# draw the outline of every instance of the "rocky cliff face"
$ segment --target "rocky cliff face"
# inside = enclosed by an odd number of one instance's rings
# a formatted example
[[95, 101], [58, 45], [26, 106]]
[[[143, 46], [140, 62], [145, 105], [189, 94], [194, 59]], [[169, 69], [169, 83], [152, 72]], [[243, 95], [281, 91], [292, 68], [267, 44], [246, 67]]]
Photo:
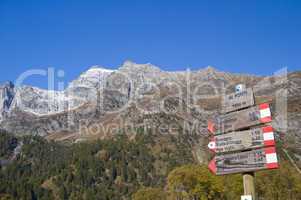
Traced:
[[41, 89], [36, 87], [28, 86], [22, 86], [17, 88], [10, 82], [3, 84], [0, 88], [1, 118], [1, 122], [7, 114], [17, 110], [29, 113], [38, 117], [61, 113], [73, 109], [77, 108], [88, 102], [96, 101], [97, 95], [97, 91], [102, 87], [107, 76], [114, 71], [101, 68], [93, 67], [92, 68], [80, 75], [79, 78], [71, 82], [67, 89], [64, 91], [53, 91]]
[[87, 71], [83, 73], [75, 80], [71, 82], [66, 90], [65, 89], [64, 95], [70, 98], [71, 99], [78, 99], [83, 101], [84, 102], [95, 100], [97, 97], [97, 92], [98, 90], [102, 90], [105, 86], [107, 77], [112, 73], [115, 71], [113, 70], [105, 69], [101, 67], [95, 66], [93, 67], [92, 67]]
[[9, 82], [6, 83], [0, 86], [0, 120], [2, 120], [4, 116], [5, 117], [11, 106], [11, 104], [14, 98], [15, 94], [14, 87], [13, 83]]
[[127, 60], [118, 70], [110, 70], [99, 67], [93, 67], [79, 76], [79, 78], [71, 82], [65, 91], [49, 91], [29, 86], [23, 86], [17, 89], [10, 83], [0, 86], [0, 101], [1, 107], [0, 128], [18, 134], [36, 134], [59, 140], [70, 140], [75, 141], [106, 137], [121, 132], [134, 135], [137, 129], [142, 128], [161, 134], [186, 134], [199, 135], [201, 144], [208, 134], [206, 127], [208, 117], [217, 113], [220, 107], [222, 94], [233, 91], [235, 84], [244, 83], [249, 87], [253, 88], [257, 103], [270, 102], [272, 106], [274, 119], [273, 124], [279, 134], [277, 135], [286, 143], [289, 148], [293, 149], [297, 156], [301, 155], [301, 134], [300, 130], [301, 124], [300, 120], [301, 102], [301, 72], [276, 74], [268, 77], [262, 77], [221, 72], [211, 67], [193, 71], [166, 72], [151, 64], [137, 64]]

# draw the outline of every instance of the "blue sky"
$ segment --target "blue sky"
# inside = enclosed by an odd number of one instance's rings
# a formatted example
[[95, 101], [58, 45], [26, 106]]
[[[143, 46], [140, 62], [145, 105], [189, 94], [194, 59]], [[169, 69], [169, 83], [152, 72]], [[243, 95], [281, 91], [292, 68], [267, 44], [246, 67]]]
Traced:
[[[14, 81], [23, 72], [29, 69], [45, 69], [52, 67], [66, 71], [64, 81], [68, 82], [93, 65], [101, 65], [110, 68], [115, 68], [121, 65], [125, 60], [129, 59], [139, 63], [152, 63], [166, 70], [183, 70], [187, 68], [197, 69], [210, 65], [220, 70], [231, 72], [265, 75], [271, 74], [278, 69], [287, 66], [290, 71], [301, 69], [301, 1], [257, 0], [259, 1], [211, 0], [206, 1], [198, 0], [155, 0], [151, 1], [145, 0], [134, 1], [130, 0], [67, 1], [57, 0], [0, 0], [0, 83], [9, 80]], [[46, 77], [35, 76], [28, 79], [25, 83], [42, 87], [48, 86]]]

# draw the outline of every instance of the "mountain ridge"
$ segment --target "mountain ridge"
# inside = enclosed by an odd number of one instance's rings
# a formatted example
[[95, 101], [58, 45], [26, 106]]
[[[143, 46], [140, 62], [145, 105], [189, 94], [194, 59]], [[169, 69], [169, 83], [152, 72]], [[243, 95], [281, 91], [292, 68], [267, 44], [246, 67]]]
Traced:
[[[208, 134], [207, 127], [207, 119], [218, 112], [221, 102], [221, 97], [224, 93], [233, 92], [235, 85], [241, 83], [253, 88], [255, 97], [256, 103], [269, 102], [272, 107], [274, 115], [273, 127], [280, 133], [286, 132], [283, 140], [297, 155], [301, 155], [301, 150], [298, 146], [301, 142], [300, 123], [298, 110], [301, 104], [301, 72], [295, 72], [287, 74], [269, 76], [260, 76], [233, 74], [217, 70], [211, 67], [193, 71], [172, 72], [164, 71], [151, 64], [137, 64], [127, 60], [118, 70], [108, 70], [101, 67], [94, 67], [84, 72], [63, 91], [49, 91], [30, 86], [24, 86], [12, 89], [12, 85], [7, 83], [5, 88], [0, 86], [1, 99], [0, 97], [1, 109], [0, 128], [18, 135], [38, 135], [57, 140], [66, 140], [74, 142], [100, 138], [110, 137], [121, 132], [135, 136], [137, 127], [150, 127], [153, 132], [163, 134], [195, 134], [200, 136], [200, 140], [193, 145], [203, 144]], [[282, 107], [287, 107], [287, 114], [281, 112]], [[4, 105], [10, 105], [8, 110]]]
[[[138, 64], [131, 61], [127, 60], [116, 70], [110, 69], [104, 67], [98, 66], [93, 66], [79, 75], [78, 78], [70, 82], [65, 90], [61, 91], [54, 90], [52, 91], [44, 89], [34, 86], [26, 85], [22, 85], [18, 87], [15, 87], [12, 82], [5, 83], [0, 86], [6, 89], [13, 89], [14, 91], [10, 97], [10, 103], [6, 103], [6, 106], [10, 105], [3, 110], [8, 112], [11, 102], [14, 106], [18, 106], [18, 103], [12, 101], [19, 95], [22, 95], [22, 91], [30, 92], [29, 90], [38, 93], [38, 95], [44, 96], [43, 100], [44, 98], [49, 99], [52, 97], [44, 97], [52, 95], [53, 101], [56, 99], [62, 99], [67, 98], [65, 92], [72, 98], [74, 93], [75, 94], [80, 91], [74, 91], [78, 88], [82, 87], [86, 89], [89, 88], [99, 88], [102, 86], [98, 83], [108, 75], [117, 71], [121, 71], [121, 73], [135, 73], [139, 72], [146, 73], [152, 72], [153, 73], [161, 73], [159, 72], [165, 73], [158, 67], [149, 63], [143, 64]], [[209, 74], [210, 73], [220, 72], [212, 67], [202, 69], [196, 71], [198, 72], [205, 73], [210, 70]], [[47, 114], [46, 111], [40, 112], [35, 112], [32, 110], [23, 110], [39, 115], [43, 115]], [[166, 70], [166, 73], [181, 74], [187, 72], [183, 71], [167, 72]], [[63, 110], [52, 108], [51, 110], [57, 113]], [[3, 105], [4, 108], [4, 103], [1, 103], [0, 105]], [[5, 97], [1, 98], [1, 100], [7, 97]], [[56, 107], [59, 105], [55, 105]], [[9, 85], [9, 87], [6, 86]]]

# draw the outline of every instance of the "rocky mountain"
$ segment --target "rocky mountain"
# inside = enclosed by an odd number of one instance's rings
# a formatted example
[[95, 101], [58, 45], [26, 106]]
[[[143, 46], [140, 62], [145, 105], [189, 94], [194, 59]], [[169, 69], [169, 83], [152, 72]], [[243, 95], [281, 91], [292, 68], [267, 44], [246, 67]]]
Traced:
[[[0, 101], [1, 105], [0, 128], [19, 135], [34, 134], [45, 136], [50, 139], [60, 140], [79, 141], [107, 137], [123, 132], [129, 135], [135, 135], [137, 128], [142, 127], [163, 134], [190, 134], [199, 136], [199, 141], [191, 146], [197, 145], [205, 141], [208, 134], [206, 127], [208, 117], [217, 113], [220, 107], [222, 94], [233, 91], [235, 84], [242, 83], [254, 89], [256, 103], [267, 102], [271, 103], [273, 110], [274, 120], [273, 124], [281, 138], [297, 157], [301, 155], [301, 134], [300, 130], [301, 124], [300, 120], [301, 100], [301, 72], [285, 73], [286, 72], [277, 73], [271, 76], [262, 77], [250, 75], [234, 74], [219, 71], [211, 67], [204, 68], [197, 71], [185, 71], [167, 72], [151, 64], [138, 64], [127, 60], [116, 70], [111, 70], [95, 66], [81, 74], [78, 79], [72, 81], [64, 91], [49, 91], [29, 86], [15, 87], [11, 82], [0, 86]], [[198, 156], [202, 158], [202, 152], [198, 150]]]
[[13, 83], [9, 82], [4, 83], [6, 84], [0, 85], [0, 119], [1, 121], [3, 118], [9, 110], [15, 94], [14, 87]]

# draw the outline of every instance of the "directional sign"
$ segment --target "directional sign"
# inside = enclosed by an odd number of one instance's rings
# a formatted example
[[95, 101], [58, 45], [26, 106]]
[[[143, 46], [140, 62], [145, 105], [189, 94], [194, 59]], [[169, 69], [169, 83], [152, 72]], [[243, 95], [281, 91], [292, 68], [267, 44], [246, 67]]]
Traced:
[[266, 127], [256, 128], [252, 129], [243, 131], [238, 131], [220, 135], [217, 135], [211, 138], [211, 142], [208, 145], [209, 149], [217, 153], [223, 153], [227, 152], [240, 151], [252, 149], [269, 146], [274, 146], [275, 144], [273, 130], [272, 126], [264, 126]]
[[217, 175], [221, 175], [237, 173], [248, 172], [266, 169], [273, 169], [278, 168], [278, 162], [275, 147], [266, 147], [268, 148], [259, 149], [248, 151], [243, 152], [220, 155], [215, 156], [213, 160], [209, 164], [208, 166], [211, 171]]
[[271, 114], [269, 106], [269, 104], [265, 103], [263, 104], [258, 105], [260, 106], [256, 106], [243, 110], [225, 114], [217, 118], [208, 121], [208, 130], [214, 134], [220, 134], [245, 128], [263, 123], [271, 122], [272, 118], [271, 119]]
[[226, 113], [238, 110], [244, 108], [249, 107], [254, 105], [254, 99], [253, 90], [250, 88], [241, 92], [229, 94], [224, 96], [222, 102], [222, 113]]

